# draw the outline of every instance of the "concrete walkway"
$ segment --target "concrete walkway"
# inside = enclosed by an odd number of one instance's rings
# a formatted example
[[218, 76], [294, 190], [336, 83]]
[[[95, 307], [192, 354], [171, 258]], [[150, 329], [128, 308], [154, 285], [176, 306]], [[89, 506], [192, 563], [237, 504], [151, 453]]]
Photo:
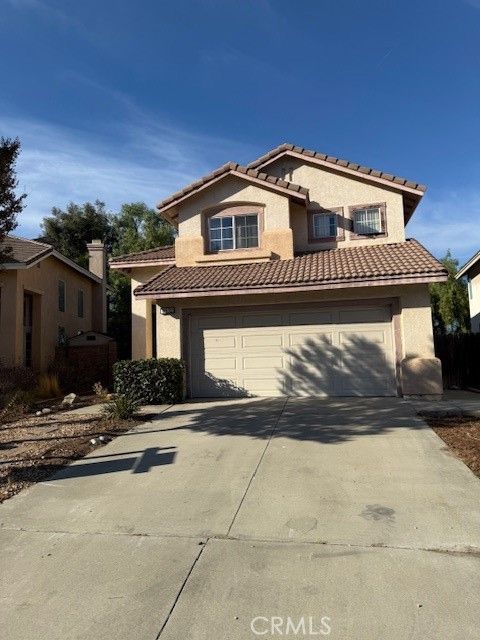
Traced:
[[68, 638], [96, 640], [176, 640], [272, 638], [298, 630], [297, 637], [321, 637], [320, 630], [339, 640], [477, 639], [480, 626], [480, 482], [447, 448], [416, 414], [411, 404], [398, 399], [274, 399], [190, 403], [167, 408], [153, 420], [122, 436], [54, 477], [0, 505], [1, 635], [10, 640], [64, 640]]
[[446, 390], [441, 401], [415, 400], [409, 401], [417, 412], [421, 415], [436, 417], [480, 417], [480, 393], [460, 390]]

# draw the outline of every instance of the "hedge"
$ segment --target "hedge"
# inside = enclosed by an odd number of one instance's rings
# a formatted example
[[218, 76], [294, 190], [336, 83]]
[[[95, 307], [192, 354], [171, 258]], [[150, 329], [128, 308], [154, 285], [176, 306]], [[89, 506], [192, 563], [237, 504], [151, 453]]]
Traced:
[[184, 365], [181, 360], [173, 358], [153, 358], [140, 360], [124, 360], [116, 362], [113, 367], [114, 389], [116, 393], [128, 395], [142, 404], [178, 403], [184, 399]]

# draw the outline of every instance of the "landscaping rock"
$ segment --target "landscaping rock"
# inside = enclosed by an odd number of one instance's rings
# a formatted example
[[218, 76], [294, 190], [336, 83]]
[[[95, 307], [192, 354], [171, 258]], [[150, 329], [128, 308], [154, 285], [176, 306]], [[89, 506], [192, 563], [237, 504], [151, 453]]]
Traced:
[[42, 416], [42, 411], [40, 410], [36, 412], [35, 415], [35, 416], [40, 417], [38, 416]]
[[49, 408], [43, 408], [41, 411], [42, 414], [47, 415], [45, 414], [49, 414], [53, 411]]
[[76, 401], [78, 396], [74, 393], [69, 393], [71, 394], [66, 395], [63, 400], [61, 404], [64, 407], [72, 406]]

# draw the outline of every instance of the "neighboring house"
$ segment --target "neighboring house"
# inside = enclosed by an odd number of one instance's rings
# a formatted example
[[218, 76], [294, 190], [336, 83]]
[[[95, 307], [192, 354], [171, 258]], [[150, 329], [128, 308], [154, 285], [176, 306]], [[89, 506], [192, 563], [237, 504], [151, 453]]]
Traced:
[[404, 228], [424, 194], [424, 185], [291, 145], [282, 145], [245, 167], [230, 162], [159, 203], [157, 212], [179, 230], [174, 246], [111, 259], [111, 267], [127, 273], [132, 279], [133, 358], [156, 356], [182, 357], [187, 365], [187, 383], [189, 396], [288, 395], [441, 395], [441, 364], [434, 356], [431, 313], [428, 283], [446, 281], [446, 269], [416, 240], [406, 240]]
[[104, 246], [100, 240], [94, 240], [89, 246], [89, 271], [59, 253], [51, 245], [8, 235], [4, 245], [11, 247], [11, 256], [6, 264], [0, 265], [0, 364], [7, 366], [27, 366], [39, 371], [45, 370], [55, 355], [55, 347], [75, 334], [92, 330], [106, 332], [106, 255]]
[[460, 269], [456, 275], [456, 278], [459, 279], [463, 277], [467, 277], [471, 325], [472, 332], [476, 333], [480, 333], [480, 250], [462, 267]]

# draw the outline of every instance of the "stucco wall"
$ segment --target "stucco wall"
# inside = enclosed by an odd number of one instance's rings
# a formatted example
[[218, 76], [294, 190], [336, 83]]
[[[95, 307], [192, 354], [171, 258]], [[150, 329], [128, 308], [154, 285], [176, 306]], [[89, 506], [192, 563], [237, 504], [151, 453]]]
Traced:
[[[242, 202], [262, 205], [265, 210], [263, 232], [260, 236], [260, 248], [274, 254], [275, 257], [290, 258], [293, 254], [292, 236], [290, 230], [290, 214], [288, 197], [282, 195], [254, 185], [234, 176], [227, 176], [207, 189], [187, 200], [178, 207], [178, 237], [175, 244], [176, 263], [180, 266], [195, 265], [197, 259], [205, 255], [204, 228], [204, 211], [220, 204], [233, 202], [238, 203]], [[238, 262], [257, 258], [253, 254], [249, 255], [248, 251], [236, 253]], [[227, 252], [218, 256], [225, 255], [225, 259], [230, 259]]]
[[[343, 216], [348, 219], [350, 206], [379, 203], [386, 202], [387, 237], [351, 239], [349, 231], [345, 231], [345, 239], [330, 243], [321, 243], [320, 248], [325, 249], [335, 246], [355, 246], [374, 243], [400, 242], [405, 240], [403, 201], [401, 194], [394, 190], [381, 186], [377, 186], [321, 167], [310, 165], [296, 158], [281, 158], [262, 169], [274, 176], [283, 177], [285, 169], [292, 169], [291, 181], [308, 188], [312, 207], [333, 208], [343, 207]], [[318, 243], [308, 243], [308, 233], [306, 208], [296, 205], [292, 205], [292, 226], [294, 233], [295, 251], [319, 248]]]
[[[132, 299], [132, 359], [138, 359], [152, 357], [152, 302], [148, 300], [140, 300], [135, 297], [133, 293], [134, 289], [165, 269], [167, 267], [135, 267], [130, 270]], [[160, 320], [160, 314], [157, 311], [157, 352], [160, 357], [164, 354], [159, 349], [167, 347], [158, 329]]]
[[[332, 301], [344, 302], [350, 300], [354, 301], [378, 298], [398, 298], [400, 303], [401, 358], [434, 358], [434, 348], [429, 292], [426, 285], [405, 285], [393, 287], [375, 287], [312, 292], [301, 292], [294, 294], [246, 295], [238, 296], [221, 296], [209, 298], [194, 298], [186, 300], [163, 300], [158, 303], [165, 307], [175, 307], [175, 316], [158, 316], [157, 327], [158, 356], [182, 357], [181, 339], [181, 322], [182, 310], [205, 307], [213, 310], [233, 306], [262, 305]], [[136, 357], [145, 357], [144, 354]]]
[[[73, 336], [79, 331], [86, 331], [92, 328], [93, 320], [92, 297], [94, 287], [100, 286], [54, 257], [49, 257], [30, 268], [2, 272], [0, 280], [8, 284], [2, 297], [1, 321], [3, 330], [0, 356], [5, 356], [6, 364], [17, 366], [23, 364], [23, 292], [34, 294], [33, 330], [33, 365], [35, 369], [44, 370], [54, 357], [60, 326], [64, 328], [67, 336]], [[58, 310], [58, 280], [64, 280], [66, 287], [66, 296], [65, 313]], [[77, 298], [79, 289], [84, 290], [84, 318], [77, 316]]]
[[470, 292], [469, 301], [470, 309], [471, 327], [472, 331], [477, 333], [480, 332], [480, 264], [478, 264], [472, 272], [470, 282]]

